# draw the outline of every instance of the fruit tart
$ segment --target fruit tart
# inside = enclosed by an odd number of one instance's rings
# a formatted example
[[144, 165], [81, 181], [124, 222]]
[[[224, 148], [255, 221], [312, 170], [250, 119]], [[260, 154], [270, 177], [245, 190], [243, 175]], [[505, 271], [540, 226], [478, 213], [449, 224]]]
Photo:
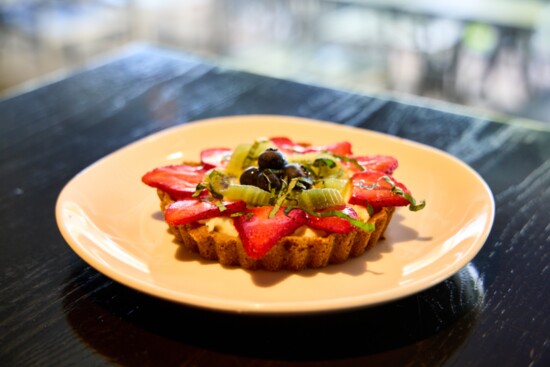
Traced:
[[393, 177], [399, 162], [393, 157], [382, 155], [354, 156], [350, 142], [340, 142], [328, 145], [314, 145], [296, 142], [286, 137], [271, 137], [240, 144], [233, 148], [214, 148], [203, 150], [198, 161], [155, 168], [141, 177], [144, 183], [156, 189], [160, 200], [160, 207], [171, 232], [182, 246], [206, 259], [228, 266], [239, 266], [249, 270], [263, 269], [272, 271], [287, 270], [295, 271], [341, 263], [362, 254], [382, 239], [396, 207], [405, 206], [414, 211], [422, 209], [425, 204], [416, 202], [408, 188]]

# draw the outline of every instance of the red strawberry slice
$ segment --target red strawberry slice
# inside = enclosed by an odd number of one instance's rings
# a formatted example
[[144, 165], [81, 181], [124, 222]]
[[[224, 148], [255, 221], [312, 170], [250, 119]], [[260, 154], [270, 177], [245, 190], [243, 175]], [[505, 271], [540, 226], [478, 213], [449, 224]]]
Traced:
[[204, 201], [196, 199], [185, 199], [183, 200], [175, 201], [166, 208], [165, 215], [166, 222], [171, 225], [182, 225], [192, 223], [203, 219], [207, 219], [223, 215], [227, 215], [246, 210], [246, 203], [242, 201], [237, 201], [233, 202], [227, 201], [222, 202], [225, 211], [221, 211], [219, 206], [215, 203], [211, 201]]
[[[306, 216], [308, 220], [307, 224], [310, 228], [318, 230], [322, 230], [327, 232], [336, 233], [348, 233], [356, 229], [348, 220], [335, 216], [318, 217], [311, 215]], [[340, 211], [354, 219], [358, 219], [358, 215], [354, 209], [350, 207], [346, 207]]]
[[201, 183], [205, 174], [211, 167], [204, 165], [195, 166], [193, 165], [172, 165], [157, 168], [147, 173], [142, 177], [142, 181], [146, 184], [152, 187], [157, 188], [169, 194], [172, 199], [177, 200], [190, 197], [195, 191], [197, 184]]
[[[364, 170], [368, 171], [372, 170], [382, 172], [390, 175], [397, 169], [398, 165], [398, 160], [392, 156], [380, 155], [376, 155], [372, 156], [365, 156], [351, 157], [354, 159], [362, 166], [364, 167]], [[360, 172], [361, 170], [354, 163], [350, 162], [344, 162], [345, 165], [350, 169], [355, 172]]]
[[277, 147], [292, 146], [296, 144], [293, 141], [287, 137], [275, 136], [277, 137], [272, 137], [268, 139], [273, 142]]
[[209, 149], [201, 151], [201, 163], [205, 165], [210, 165], [214, 167], [225, 167], [227, 164], [231, 155], [232, 150], [228, 148], [213, 148]]
[[303, 144], [297, 143], [286, 137], [273, 137], [269, 139], [276, 145], [278, 149], [284, 153], [299, 153], [322, 152], [328, 151], [338, 155], [344, 156], [348, 156], [352, 154], [351, 143], [345, 141], [327, 145], [313, 146], [307, 146]]
[[268, 217], [273, 208], [272, 206], [262, 206], [249, 209], [246, 214], [234, 219], [234, 223], [244, 248], [248, 256], [257, 259], [262, 258], [282, 237], [290, 235], [298, 228], [306, 223], [306, 216], [304, 211], [296, 209], [286, 214], [284, 212], [284, 208], [280, 208], [273, 218]]
[[369, 204], [374, 207], [407, 206], [409, 201], [401, 195], [395, 193], [392, 189], [392, 185], [382, 177], [386, 176], [394, 183], [396, 187], [402, 189], [403, 192], [410, 195], [410, 191], [403, 185], [390, 176], [382, 172], [374, 171], [366, 171], [354, 174], [351, 179], [353, 187], [349, 203], [365, 206]]
[[277, 146], [276, 147], [282, 152], [291, 154], [296, 153], [302, 153], [306, 150], [305, 146], [298, 143], [293, 142], [292, 140], [286, 137], [272, 137], [268, 139]]
[[322, 152], [326, 151], [342, 156], [348, 156], [352, 155], [351, 143], [344, 141], [333, 144], [313, 147], [312, 146], [310, 151], [315, 151]]

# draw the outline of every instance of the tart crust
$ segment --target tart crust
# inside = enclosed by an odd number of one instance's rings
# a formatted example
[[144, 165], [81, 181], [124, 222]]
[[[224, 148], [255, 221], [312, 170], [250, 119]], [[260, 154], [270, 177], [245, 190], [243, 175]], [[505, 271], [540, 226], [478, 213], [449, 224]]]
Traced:
[[[309, 268], [321, 268], [331, 264], [343, 263], [349, 259], [361, 255], [368, 249], [372, 248], [382, 238], [395, 210], [395, 207], [386, 207], [369, 218], [368, 223], [374, 223], [376, 230], [370, 233], [360, 230], [355, 230], [346, 234], [332, 233], [324, 237], [313, 237], [289, 236], [283, 237], [262, 259], [253, 259], [246, 254], [242, 244], [238, 237], [215, 231], [209, 231], [207, 226], [203, 224], [191, 224], [169, 227], [177, 242], [190, 251], [198, 254], [205, 259], [216, 261], [223, 265], [230, 266], [239, 266], [245, 269], [252, 270], [262, 269], [272, 271], [288, 270], [297, 271]], [[167, 206], [173, 202], [169, 195], [158, 189], [161, 211], [164, 213]]]

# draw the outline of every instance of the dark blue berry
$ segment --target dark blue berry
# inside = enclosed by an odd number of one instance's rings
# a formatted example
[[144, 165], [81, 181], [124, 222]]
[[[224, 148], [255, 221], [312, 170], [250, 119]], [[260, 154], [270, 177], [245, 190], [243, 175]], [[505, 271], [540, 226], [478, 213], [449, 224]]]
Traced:
[[281, 179], [271, 170], [268, 169], [263, 171], [259, 174], [257, 182], [257, 186], [262, 189], [270, 192], [273, 190], [278, 191], [281, 189], [282, 185]]
[[309, 177], [309, 172], [300, 165], [295, 163], [290, 163], [292, 164], [287, 164], [284, 168], [283, 173], [283, 177], [285, 177], [287, 181], [297, 178], [299, 178], [299, 184], [294, 188], [298, 190], [301, 189], [309, 189], [312, 185], [312, 180], [310, 176]]
[[279, 169], [283, 169], [287, 162], [284, 156], [281, 152], [276, 149], [268, 148], [258, 156], [258, 165], [260, 170], [269, 169], [277, 170]]
[[239, 179], [241, 185], [251, 185], [256, 186], [258, 181], [258, 177], [260, 172], [258, 168], [256, 167], [249, 167], [243, 171]]

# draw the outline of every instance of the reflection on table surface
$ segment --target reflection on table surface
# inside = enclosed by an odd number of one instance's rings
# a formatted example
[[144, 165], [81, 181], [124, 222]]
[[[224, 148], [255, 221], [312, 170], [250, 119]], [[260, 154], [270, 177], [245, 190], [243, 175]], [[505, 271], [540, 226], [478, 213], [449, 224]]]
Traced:
[[[386, 304], [348, 312], [336, 312], [319, 315], [265, 316], [252, 316], [213, 312], [179, 305], [144, 295], [106, 279], [89, 268], [81, 267], [67, 281], [67, 286], [63, 291], [63, 309], [69, 323], [79, 337], [107, 359], [125, 365], [172, 365], [194, 360], [192, 356], [207, 353], [213, 364], [217, 361], [227, 364], [227, 355], [236, 355], [248, 359], [269, 359], [326, 363], [326, 361], [344, 359], [348, 364], [384, 362], [384, 365], [402, 365], [419, 359], [418, 353], [428, 365], [440, 365], [458, 349], [467, 337], [476, 321], [477, 314], [483, 306], [484, 289], [474, 265], [470, 264], [444, 282], [419, 294]], [[109, 332], [93, 327], [98, 321], [108, 326]], [[142, 306], [138, 309], [133, 308], [136, 302]]]

